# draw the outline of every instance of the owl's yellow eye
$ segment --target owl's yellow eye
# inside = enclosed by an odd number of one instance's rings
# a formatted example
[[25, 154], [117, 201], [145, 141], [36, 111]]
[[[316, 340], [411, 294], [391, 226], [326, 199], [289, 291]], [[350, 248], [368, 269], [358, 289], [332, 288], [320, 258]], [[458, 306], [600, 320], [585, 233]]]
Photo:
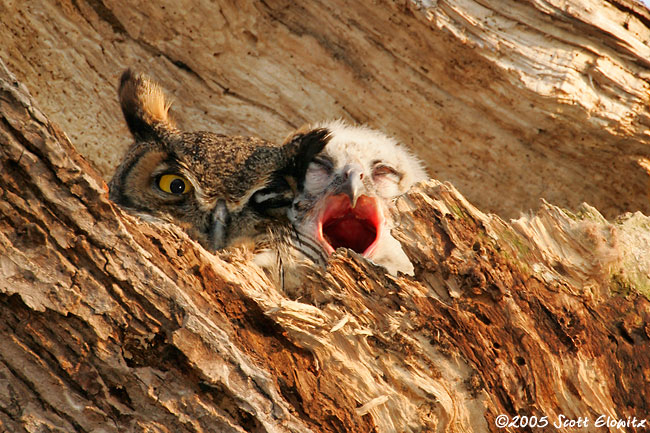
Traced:
[[182, 177], [174, 174], [165, 174], [159, 177], [158, 183], [158, 187], [164, 192], [178, 195], [188, 193], [193, 189], [189, 181]]

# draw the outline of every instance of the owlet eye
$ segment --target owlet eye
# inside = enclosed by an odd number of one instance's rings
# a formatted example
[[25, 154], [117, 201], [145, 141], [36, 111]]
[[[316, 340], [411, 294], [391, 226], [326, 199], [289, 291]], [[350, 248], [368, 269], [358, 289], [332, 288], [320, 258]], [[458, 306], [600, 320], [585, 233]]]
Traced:
[[182, 177], [174, 174], [164, 174], [159, 177], [158, 182], [158, 187], [164, 192], [177, 195], [186, 194], [192, 190], [192, 186], [189, 181]]
[[373, 174], [373, 178], [386, 177], [391, 177], [399, 181], [403, 176], [393, 168], [387, 165], [382, 164], [378, 162], [373, 169], [372, 176]]

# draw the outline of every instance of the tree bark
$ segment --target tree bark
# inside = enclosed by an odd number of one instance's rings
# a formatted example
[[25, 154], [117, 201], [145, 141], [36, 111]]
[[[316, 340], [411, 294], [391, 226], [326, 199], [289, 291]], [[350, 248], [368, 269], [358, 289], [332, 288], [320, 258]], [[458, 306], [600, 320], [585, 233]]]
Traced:
[[576, 216], [548, 204], [537, 214], [508, 224], [471, 206], [451, 185], [430, 181], [399, 201], [401, 223], [397, 235], [416, 266], [416, 278], [386, 276], [383, 270], [348, 252], [337, 252], [325, 273], [315, 269], [300, 292], [289, 297], [270, 284], [240, 251], [214, 258], [173, 225], [154, 225], [123, 213], [107, 200], [106, 188], [100, 176], [79, 157], [65, 135], [40, 112], [23, 86], [5, 68], [0, 76], [2, 129], [1, 271], [2, 344], [0, 350], [1, 422], [7, 431], [182, 431], [282, 432], [497, 431], [495, 420], [499, 414], [578, 418], [645, 416], [649, 409], [650, 318], [647, 244], [650, 240], [650, 218], [632, 214], [612, 225], [587, 205]]
[[[57, 94], [45, 114], [23, 84], [0, 63], [0, 431], [15, 432], [395, 432], [576, 431], [577, 424], [553, 425], [567, 419], [582, 422], [583, 431], [618, 431], [615, 425], [597, 426], [597, 420], [639, 421], [626, 431], [644, 431], [639, 420], [650, 419], [650, 219], [637, 211], [609, 222], [594, 208], [584, 204], [574, 213], [544, 202], [539, 210], [509, 222], [472, 206], [453, 185], [432, 180], [417, 187], [398, 201], [400, 226], [394, 232], [415, 266], [415, 277], [394, 277], [349, 251], [336, 252], [326, 270], [314, 269], [298, 292], [284, 293], [270, 283], [243, 250], [211, 255], [173, 225], [147, 223], [108, 202], [100, 155], [82, 157], [48, 113], [75, 118], [63, 123], [78, 135], [88, 119]], [[562, 9], [550, 2], [479, 2], [439, 2], [435, 5], [362, 5], [376, 20], [336, 16], [331, 30], [319, 20], [321, 7], [334, 14], [334, 6], [261, 3], [262, 12], [298, 47], [314, 44], [331, 50], [321, 68], [334, 58], [350, 66], [342, 73], [354, 75], [334, 92], [374, 88], [389, 73], [384, 66], [397, 58], [432, 92], [445, 92], [433, 82], [433, 69], [448, 73], [445, 100], [441, 123], [468, 112], [499, 120], [500, 137], [521, 141], [551, 166], [569, 155], [569, 161], [555, 169], [564, 174], [551, 188], [563, 204], [574, 202], [560, 183], [578, 179], [575, 196], [613, 182], [596, 200], [614, 210], [648, 209], [633, 193], [642, 191], [643, 177], [631, 169], [629, 182], [605, 169], [597, 180], [587, 178], [605, 167], [605, 158], [637, 164], [645, 157], [647, 113], [641, 101], [648, 86], [644, 47], [635, 42], [648, 35], [648, 12], [632, 3], [564, 3]], [[85, 16], [75, 31], [117, 32], [132, 49], [159, 56], [153, 66], [171, 81], [181, 76], [203, 91], [216, 87], [195, 57], [165, 57], [179, 49], [173, 38], [153, 33], [137, 8], [126, 10], [112, 2], [46, 3], [50, 25]], [[582, 42], [573, 52], [607, 52], [588, 68], [592, 75], [566, 67], [566, 76], [536, 77], [531, 58], [553, 70], [561, 63], [527, 51], [525, 41], [536, 28], [553, 37], [536, 48], [550, 51], [561, 40]], [[252, 112], [276, 118], [270, 129], [304, 119], [313, 105], [289, 106], [285, 95], [262, 107], [247, 93], [245, 79], [219, 97], [234, 103], [232, 119]], [[352, 93], [343, 101], [361, 121], [387, 119], [390, 111], [378, 116]], [[0, 17], [0, 21], [41, 23], [33, 7], [6, 3], [0, 7], [30, 12]], [[209, 122], [213, 115], [183, 96], [182, 108], [190, 107], [187, 119]], [[119, 107], [105, 98], [94, 108], [118, 123]], [[378, 47], [382, 63], [353, 54], [366, 43]], [[490, 197], [503, 197], [517, 188], [499, 176]], [[343, 26], [361, 29], [343, 44], [322, 35], [334, 35]], [[385, 17], [403, 39], [382, 40], [386, 28], [372, 30]], [[458, 117], [450, 141], [463, 139], [476, 124], [461, 125]], [[111, 122], [98, 118], [96, 138], [110, 137]], [[464, 183], [471, 186], [509, 165], [505, 162]], [[432, 60], [421, 53], [451, 47], [455, 53]], [[72, 58], [99, 49], [83, 38]], [[309, 77], [318, 65], [318, 55], [304, 62], [302, 73]], [[578, 96], [590, 78], [596, 82], [592, 99]], [[259, 45], [257, 32], [228, 43]], [[230, 20], [233, 11], [221, 6], [227, 29], [242, 28]], [[83, 79], [86, 91], [101, 73], [88, 55], [96, 70]], [[13, 67], [36, 53], [9, 54]], [[35, 63], [20, 72], [37, 84]], [[628, 17], [624, 29], [606, 27], [621, 16]], [[291, 79], [276, 85], [296, 95]], [[511, 199], [520, 207], [528, 188]], [[100, 87], [113, 87], [112, 71]], [[394, 130], [405, 138], [414, 132], [399, 127]], [[514, 425], [499, 428], [505, 414]], [[542, 118], [539, 130], [524, 132]], [[476, 148], [489, 154], [489, 141]], [[41, 100], [52, 89], [38, 88]], [[236, 83], [239, 70], [224, 81]], [[523, 24], [505, 27], [504, 19]], [[522, 109], [533, 100], [537, 108]], [[608, 197], [619, 191], [624, 199]]]
[[295, 127], [338, 117], [376, 127], [413, 147], [427, 162], [432, 177], [452, 182], [463, 195], [482, 209], [510, 219], [539, 206], [540, 198], [573, 210], [585, 200], [611, 219], [626, 211], [650, 213], [650, 168], [648, 97], [650, 93], [650, 19], [647, 9], [631, 0], [389, 0], [352, 2], [345, 0], [298, 2], [282, 0], [219, 2], [188, 0], [165, 0], [156, 3], [115, 0], [44, 0], [37, 2], [6, 0], [0, 3], [0, 57], [30, 90], [43, 110], [68, 133], [78, 150], [109, 179], [130, 141], [114, 92], [121, 72], [131, 65], [151, 75], [175, 98], [174, 113], [183, 129], [259, 136], [280, 141]]

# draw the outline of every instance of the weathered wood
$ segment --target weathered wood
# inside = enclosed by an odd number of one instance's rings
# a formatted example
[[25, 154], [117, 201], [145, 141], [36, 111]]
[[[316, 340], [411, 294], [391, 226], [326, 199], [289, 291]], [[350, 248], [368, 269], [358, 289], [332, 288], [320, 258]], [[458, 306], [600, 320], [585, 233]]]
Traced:
[[[285, 374], [291, 384], [295, 363], [308, 368], [313, 362], [312, 355], [294, 347], [249, 299], [241, 295], [242, 274], [252, 285], [266, 285], [258, 273], [215, 259], [173, 227], [152, 226], [123, 214], [107, 201], [106, 187], [100, 176], [80, 159], [65, 136], [37, 110], [23, 88], [4, 70], [1, 77], [2, 144], [0, 282], [2, 294], [2, 408], [0, 418], [8, 431], [199, 431], [309, 431], [309, 420], [301, 420], [276, 386]], [[255, 362], [258, 357], [264, 360], [279, 358], [274, 372]], [[339, 418], [350, 424], [350, 415], [343, 410]]]
[[626, 211], [650, 213], [648, 161], [650, 28], [647, 10], [631, 0], [473, 0], [355, 1], [337, 0], [298, 2], [281, 0], [225, 2], [197, 1], [129, 2], [121, 0], [44, 0], [37, 3], [7, 0], [0, 3], [0, 56], [32, 91], [40, 106], [69, 134], [79, 151], [96, 165], [105, 178], [109, 178], [130, 140], [117, 103], [114, 89], [121, 71], [132, 64], [149, 73], [175, 96], [179, 120], [187, 128], [257, 136], [279, 140], [300, 124], [338, 117], [370, 124], [413, 146], [427, 162], [434, 178], [451, 181], [466, 197], [483, 209], [509, 218], [538, 207], [540, 197], [560, 206], [575, 208], [585, 200], [611, 219]]
[[[617, 431], [615, 427], [595, 428], [597, 418], [650, 417], [650, 219], [639, 212], [612, 219], [622, 211], [650, 211], [648, 196], [648, 114], [650, 14], [632, 1], [580, 1], [248, 2], [146, 2], [128, 7], [120, 0], [13, 2], [0, 3], [0, 57], [19, 78], [0, 67], [0, 431], [270, 432], [577, 431], [569, 426], [554, 428], [560, 415], [591, 422], [582, 431]], [[449, 179], [459, 188], [432, 180], [398, 201], [400, 226], [395, 232], [415, 266], [416, 277], [391, 277], [353, 253], [338, 251], [325, 271], [314, 269], [301, 289], [285, 294], [272, 285], [241, 250], [211, 256], [173, 225], [153, 225], [122, 212], [107, 200], [105, 181], [128, 142], [114, 89], [120, 71], [138, 63], [176, 96], [180, 121], [185, 127], [279, 138], [303, 122], [340, 116], [372, 124], [414, 146], [438, 179]], [[500, 414], [548, 417], [547, 428], [496, 428]], [[486, 210], [512, 217], [538, 205], [540, 196], [550, 199], [538, 211], [508, 222]]]
[[501, 431], [494, 424], [499, 414], [547, 417], [553, 424], [561, 414], [570, 418], [588, 417], [593, 425], [600, 414], [618, 419], [649, 414], [650, 328], [650, 263], [646, 251], [650, 236], [650, 218], [631, 214], [612, 224], [586, 205], [576, 216], [546, 203], [539, 213], [508, 223], [471, 206], [451, 185], [430, 181], [399, 201], [401, 227], [396, 233], [416, 267], [416, 278], [394, 278], [352, 253], [338, 252], [325, 272], [315, 269], [299, 292], [286, 294], [271, 285], [241, 251], [212, 257], [173, 225], [153, 225], [126, 214], [108, 202], [103, 179], [79, 157], [65, 135], [40, 112], [25, 89], [4, 68], [0, 74], [0, 174], [0, 307], [2, 311], [0, 357], [0, 424], [6, 431], [337, 432]]

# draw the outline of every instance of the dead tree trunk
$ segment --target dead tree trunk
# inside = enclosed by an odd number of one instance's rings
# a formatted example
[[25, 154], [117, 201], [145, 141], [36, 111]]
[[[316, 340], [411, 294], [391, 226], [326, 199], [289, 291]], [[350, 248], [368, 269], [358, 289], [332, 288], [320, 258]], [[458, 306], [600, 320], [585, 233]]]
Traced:
[[105, 179], [109, 179], [131, 140], [114, 93], [121, 72], [131, 65], [147, 73], [171, 93], [178, 109], [175, 117], [184, 130], [204, 130], [280, 140], [300, 125], [336, 118], [369, 124], [410, 145], [427, 163], [434, 178], [451, 182], [479, 209], [512, 219], [539, 205], [540, 198], [571, 210], [586, 201], [610, 219], [630, 210], [650, 214], [650, 149], [648, 145], [650, 77], [650, 13], [632, 0], [428, 0], [222, 1], [177, 0], [160, 3], [117, 0], [42, 0], [37, 3], [6, 0], [0, 3], [0, 57], [21, 82], [27, 85], [41, 108], [68, 134], [78, 151], [93, 162]]
[[3, 68], [0, 103], [2, 144], [0, 269], [1, 277], [0, 418], [5, 431], [146, 431], [285, 432], [494, 431], [498, 414], [549, 419], [608, 416], [615, 420], [649, 413], [650, 315], [647, 247], [650, 241], [650, 219], [636, 213], [611, 225], [589, 206], [574, 215], [547, 204], [538, 214], [509, 223], [476, 210], [452, 186], [431, 181], [400, 200], [401, 225], [398, 233], [417, 269], [416, 278], [393, 278], [353, 254], [338, 253], [325, 272], [315, 271], [295, 300], [270, 285], [244, 257], [213, 258], [173, 226], [155, 226], [124, 214], [108, 202], [103, 179], [78, 156], [62, 132], [35, 106], [24, 88]]
[[[337, 252], [325, 271], [315, 269], [298, 293], [282, 294], [242, 252], [211, 256], [173, 225], [153, 225], [123, 212], [109, 202], [103, 177], [77, 153], [65, 134], [40, 110], [24, 85], [1, 63], [0, 76], [0, 432], [379, 432], [616, 431], [622, 421], [627, 431], [645, 431], [641, 421], [650, 418], [650, 219], [637, 211], [610, 222], [586, 204], [573, 213], [544, 202], [539, 212], [508, 222], [473, 207], [451, 184], [429, 181], [398, 201], [400, 225], [395, 232], [415, 266], [416, 276], [394, 278], [351, 252]], [[435, 40], [456, 53], [413, 64], [414, 56], [398, 57], [424, 89], [435, 76], [448, 75], [448, 96], [436, 93], [446, 120], [470, 113], [464, 120], [479, 119], [481, 113], [501, 123], [486, 127], [510, 143], [519, 139], [537, 161], [564, 162], [543, 175], [549, 181], [564, 168], [563, 176], [549, 187], [557, 198], [570, 188], [561, 182], [576, 178], [577, 196], [588, 191], [610, 210], [649, 209], [636, 195], [648, 180], [632, 169], [628, 190], [620, 172], [605, 171], [607, 157], [621, 167], [642, 167], [648, 153], [644, 127], [649, 118], [639, 95], [648, 85], [646, 48], [633, 41], [650, 36], [648, 12], [632, 3], [618, 2], [591, 6], [611, 17], [628, 16], [621, 31], [584, 3], [563, 2], [563, 9], [551, 2], [481, 2], [438, 2], [434, 5], [360, 5], [378, 21], [386, 17], [412, 39], [385, 41], [370, 20], [332, 20], [358, 29], [344, 46], [322, 37], [328, 26], [297, 18], [300, 7], [304, 16], [320, 18], [318, 2], [307, 6], [261, 2], [262, 14], [290, 30], [292, 43], [308, 46], [314, 39], [331, 50], [331, 59], [347, 62], [350, 88], [372, 90], [381, 70], [349, 52], [369, 42], [379, 50], [368, 61], [433, 46], [421, 29], [438, 28]], [[524, 37], [537, 25], [559, 40], [573, 31], [580, 52], [605, 53], [586, 70], [538, 81], [524, 66]], [[138, 18], [114, 2], [43, 3], [86, 18], [77, 28], [134, 39]], [[145, 24], [137, 44], [164, 60], [155, 67], [175, 65], [191, 86], [214, 88], [216, 81], [202, 78], [201, 59], [174, 57], [173, 37], [162, 44]], [[23, 5], [1, 4], [0, 33], [14, 29], [7, 41], [20, 41], [20, 23], [33, 26], [43, 17]], [[467, 142], [489, 155], [492, 139], [472, 134], [472, 121], [450, 129], [444, 140]], [[487, 199], [513, 194], [505, 215], [527, 201], [503, 175]], [[339, 95], [359, 120], [389, 118], [390, 110], [377, 114], [350, 96]], [[270, 112], [245, 94], [223, 90], [224, 98], [234, 98], [260, 117]], [[296, 115], [297, 109], [278, 96], [278, 125]], [[512, 159], [464, 183], [467, 189], [518, 160]], [[508, 63], [498, 53], [510, 49], [517, 60], [505, 80], [499, 77]], [[594, 99], [580, 99], [579, 76], [593, 88]], [[18, 65], [30, 54], [11, 52], [9, 43], [0, 48]], [[604, 173], [592, 182], [581, 168], [592, 163]], [[110, 123], [97, 116], [101, 137], [110, 140]], [[240, 36], [256, 50], [261, 43], [254, 32]], [[416, 143], [435, 168], [435, 150]], [[83, 39], [74, 55], [96, 49]], [[471, 90], [488, 99], [472, 108]], [[96, 101], [102, 107], [120, 115], [116, 103]], [[616, 198], [591, 193], [609, 181], [607, 192]], [[38, 84], [32, 66], [19, 71]], [[231, 28], [232, 11], [223, 4], [222, 13]], [[406, 142], [408, 127], [393, 123]], [[538, 87], [543, 82], [565, 83], [558, 87]], [[456, 80], [473, 76], [466, 89]], [[527, 23], [498, 29], [507, 21]], [[594, 147], [598, 139], [617, 140]], [[494, 41], [494, 47], [480, 46], [480, 41]], [[53, 24], [66, 19], [51, 13]], [[525, 132], [537, 119], [537, 130]], [[539, 106], [522, 111], [532, 101]]]

